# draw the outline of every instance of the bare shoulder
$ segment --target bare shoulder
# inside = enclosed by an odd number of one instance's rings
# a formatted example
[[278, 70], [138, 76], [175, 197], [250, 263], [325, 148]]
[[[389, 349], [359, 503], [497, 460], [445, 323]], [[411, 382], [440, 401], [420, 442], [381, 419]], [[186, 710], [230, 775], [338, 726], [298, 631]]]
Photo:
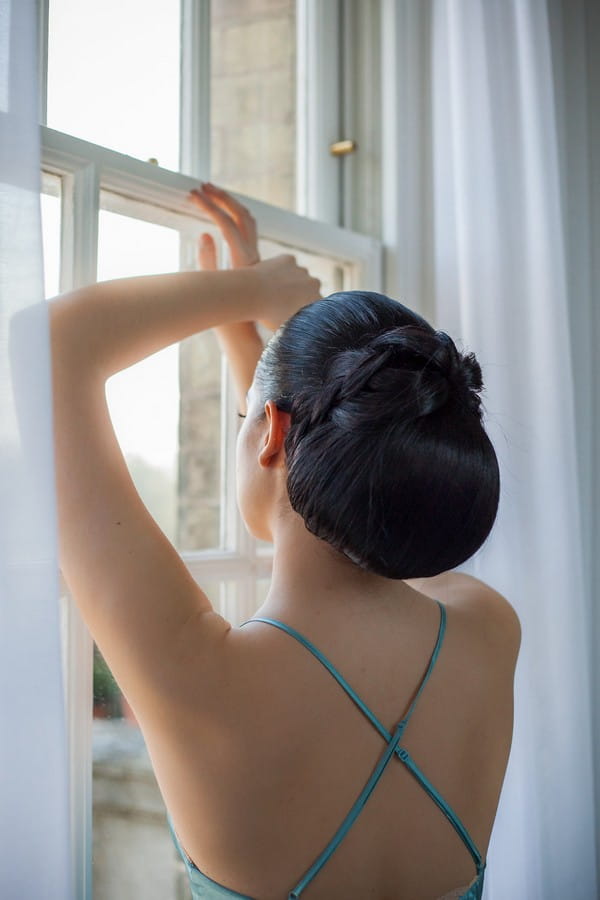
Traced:
[[481, 639], [482, 646], [486, 649], [499, 651], [514, 668], [519, 652], [521, 640], [521, 627], [519, 618], [513, 606], [505, 596], [486, 583], [475, 577], [465, 573], [452, 571], [443, 573], [433, 577], [406, 581], [410, 586], [430, 597], [434, 597], [461, 614], [466, 626], [476, 632]]

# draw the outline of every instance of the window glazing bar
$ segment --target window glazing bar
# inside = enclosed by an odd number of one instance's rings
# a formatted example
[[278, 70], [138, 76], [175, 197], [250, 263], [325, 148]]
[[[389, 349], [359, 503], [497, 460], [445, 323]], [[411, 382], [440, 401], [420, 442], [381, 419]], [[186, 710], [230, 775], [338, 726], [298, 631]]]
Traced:
[[[93, 644], [92, 639], [75, 603], [67, 592], [62, 601], [62, 616], [66, 647], [64, 661], [71, 795], [71, 835], [74, 872], [75, 896], [86, 900], [92, 899], [92, 707], [93, 685]], [[94, 163], [84, 159], [72, 163], [70, 172], [62, 176], [61, 254], [60, 277], [61, 291], [68, 291], [95, 281], [97, 276], [97, 257], [99, 190], [99, 171]]]
[[341, 57], [340, 68], [342, 124], [340, 133], [356, 142], [356, 151], [345, 156], [340, 160], [341, 174], [341, 225], [377, 237], [381, 236], [381, 103], [382, 91], [380, 57], [380, 0], [341, 0]]
[[181, 0], [181, 58], [180, 81], [180, 168], [182, 172], [202, 181], [210, 179], [210, 139], [211, 17], [210, 0]]
[[340, 192], [342, 160], [331, 155], [329, 150], [330, 145], [350, 135], [341, 135], [340, 68], [340, 0], [296, 0], [297, 62], [297, 190], [296, 205], [299, 213], [335, 225], [341, 222]]

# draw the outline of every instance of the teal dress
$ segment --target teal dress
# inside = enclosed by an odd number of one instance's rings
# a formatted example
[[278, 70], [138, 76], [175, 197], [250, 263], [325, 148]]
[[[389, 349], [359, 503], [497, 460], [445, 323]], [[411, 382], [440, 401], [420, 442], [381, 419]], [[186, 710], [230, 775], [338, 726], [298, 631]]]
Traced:
[[[287, 895], [287, 900], [297, 900], [316, 876], [340, 844], [365, 805], [391, 759], [395, 757], [401, 761], [446, 817], [466, 846], [473, 859], [476, 871], [475, 880], [457, 900], [481, 900], [486, 865], [467, 830], [454, 812], [419, 768], [406, 749], [400, 744], [405, 728], [437, 660], [444, 637], [446, 622], [446, 608], [437, 600], [440, 610], [440, 623], [437, 640], [426, 672], [415, 697], [407, 713], [391, 734], [387, 730], [334, 667], [314, 645], [294, 629], [277, 620], [257, 617], [242, 623], [262, 622], [287, 632], [311, 652], [327, 669], [383, 738], [386, 746], [374, 770], [339, 828], [328, 844]], [[191, 886], [193, 900], [222, 900], [236, 898], [254, 900], [248, 896], [234, 891], [212, 880], [199, 869], [187, 855], [179, 841], [169, 817], [169, 825], [174, 842], [186, 866]]]

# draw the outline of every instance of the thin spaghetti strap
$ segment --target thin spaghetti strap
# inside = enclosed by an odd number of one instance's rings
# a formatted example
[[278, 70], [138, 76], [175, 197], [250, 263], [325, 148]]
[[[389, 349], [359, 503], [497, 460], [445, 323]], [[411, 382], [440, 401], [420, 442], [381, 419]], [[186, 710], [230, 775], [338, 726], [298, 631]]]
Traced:
[[[262, 622], [273, 626], [288, 633], [308, 649], [333, 676], [339, 684], [387, 742], [391, 740], [391, 734], [366, 705], [346, 680], [313, 643], [292, 627], [278, 620], [264, 617], [256, 617], [243, 622], [241, 627], [253, 622]], [[426, 673], [412, 702], [406, 714], [401, 721], [402, 732], [406, 726], [421, 693], [432, 672], [438, 657], [445, 633], [446, 621], [446, 611], [444, 605], [436, 599], [440, 610], [440, 622], [437, 639]]]
[[420, 696], [432, 672], [439, 655], [445, 632], [446, 624], [446, 611], [444, 606], [438, 599], [437, 601], [440, 611], [440, 621], [437, 640], [425, 675], [422, 680], [416, 695], [413, 700], [406, 714], [402, 719], [402, 723], [406, 726]]
[[318, 873], [341, 843], [362, 810], [380, 779], [390, 760], [398, 750], [402, 759], [406, 752], [398, 746], [402, 735], [403, 727], [399, 724], [392, 735], [384, 752], [372, 774], [339, 828], [325, 849], [306, 872], [298, 883], [288, 895], [288, 900], [298, 900], [302, 892]]
[[288, 633], [309, 650], [332, 675], [357, 706], [374, 726], [387, 743], [391, 737], [389, 732], [371, 711], [341, 674], [318, 649], [314, 644], [293, 628], [278, 620], [262, 617], [255, 617], [244, 622], [240, 627], [253, 622], [262, 622], [273, 626]]

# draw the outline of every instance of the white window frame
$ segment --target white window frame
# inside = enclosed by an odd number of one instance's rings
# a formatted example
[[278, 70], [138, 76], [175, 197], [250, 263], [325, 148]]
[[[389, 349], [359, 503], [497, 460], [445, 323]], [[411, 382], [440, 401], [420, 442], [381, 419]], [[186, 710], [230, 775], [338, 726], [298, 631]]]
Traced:
[[[103, 189], [130, 200], [191, 218], [202, 219], [186, 198], [189, 190], [210, 174], [210, 0], [182, 0], [181, 172], [173, 172], [41, 125], [41, 168], [61, 178], [61, 292], [96, 281], [100, 193]], [[340, 105], [340, 55], [344, 39], [348, 43], [348, 17], [356, 0], [297, 0], [299, 82], [297, 168], [298, 168], [298, 207], [305, 214], [301, 215], [236, 194], [260, 224], [261, 237], [338, 260], [350, 274], [348, 288], [382, 289], [382, 244], [376, 239], [341, 227], [337, 223], [347, 218], [340, 198], [344, 179], [340, 162], [329, 154], [329, 142], [342, 138], [338, 117], [336, 128], [329, 132], [332, 110]], [[92, 898], [92, 639], [70, 597], [63, 605], [65, 685], [71, 783], [71, 831], [75, 895], [83, 900]], [[248, 534], [237, 511], [230, 478], [225, 491], [225, 549], [181, 554], [192, 575], [202, 585], [217, 580], [236, 584], [236, 599], [233, 603], [225, 589], [220, 610], [228, 618], [239, 621], [254, 613], [256, 579], [270, 576], [272, 555], [264, 552]], [[222, 472], [235, 472], [235, 398], [228, 374], [225, 375]], [[46, 122], [48, 0], [38, 0], [40, 30], [40, 122]], [[339, 32], [341, 9], [346, 8], [346, 38]]]

